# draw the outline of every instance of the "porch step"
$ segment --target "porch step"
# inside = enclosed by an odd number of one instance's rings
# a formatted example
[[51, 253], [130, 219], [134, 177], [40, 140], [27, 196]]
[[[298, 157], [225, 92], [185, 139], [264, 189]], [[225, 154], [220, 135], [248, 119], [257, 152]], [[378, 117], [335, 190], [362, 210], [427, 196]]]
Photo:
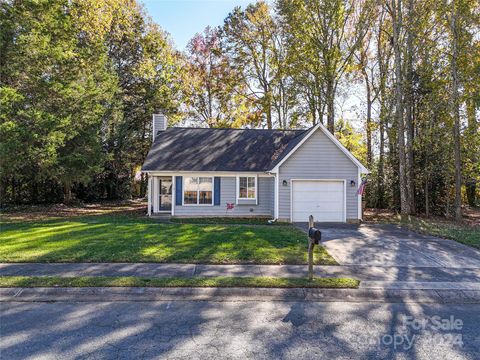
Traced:
[[155, 220], [159, 222], [166, 222], [164, 223], [170, 222], [171, 216], [172, 218], [171, 214], [152, 214], [150, 217]]

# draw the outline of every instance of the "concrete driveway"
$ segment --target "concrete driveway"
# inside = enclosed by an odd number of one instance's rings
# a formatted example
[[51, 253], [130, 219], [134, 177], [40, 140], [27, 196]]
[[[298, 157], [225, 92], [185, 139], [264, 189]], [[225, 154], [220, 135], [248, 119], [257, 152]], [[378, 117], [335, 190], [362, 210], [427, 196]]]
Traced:
[[[467, 268], [480, 268], [480, 251], [457, 242], [432, 236], [422, 235], [393, 225], [381, 224], [316, 224], [322, 232], [322, 244], [335, 259], [342, 265], [398, 266], [431, 267]], [[303, 230], [307, 228], [307, 223], [298, 223], [297, 226]]]

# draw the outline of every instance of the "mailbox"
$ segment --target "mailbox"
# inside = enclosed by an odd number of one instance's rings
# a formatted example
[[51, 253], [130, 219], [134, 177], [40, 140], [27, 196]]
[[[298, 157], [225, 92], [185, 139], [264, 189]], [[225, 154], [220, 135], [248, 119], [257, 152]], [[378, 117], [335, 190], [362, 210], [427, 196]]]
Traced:
[[316, 228], [312, 227], [310, 227], [308, 233], [309, 238], [313, 240], [314, 244], [319, 244], [319, 243], [321, 239], [321, 231]]

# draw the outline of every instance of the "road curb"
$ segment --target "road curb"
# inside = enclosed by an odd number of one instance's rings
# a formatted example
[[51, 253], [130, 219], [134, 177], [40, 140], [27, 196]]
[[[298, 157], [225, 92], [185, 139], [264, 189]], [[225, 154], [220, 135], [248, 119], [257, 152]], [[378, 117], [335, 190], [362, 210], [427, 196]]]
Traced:
[[59, 287], [57, 288], [0, 288], [0, 302], [105, 302], [128, 301], [295, 301], [318, 302], [350, 302], [417, 303], [444, 303], [457, 304], [480, 303], [480, 290], [426, 290], [404, 289], [328, 289], [294, 288], [285, 289], [271, 288], [159, 288], [105, 287], [65, 288]]

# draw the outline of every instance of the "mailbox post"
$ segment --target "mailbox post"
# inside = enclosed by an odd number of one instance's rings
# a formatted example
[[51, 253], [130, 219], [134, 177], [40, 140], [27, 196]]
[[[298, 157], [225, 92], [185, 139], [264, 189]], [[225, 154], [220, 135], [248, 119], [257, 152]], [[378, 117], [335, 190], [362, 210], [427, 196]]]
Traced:
[[309, 216], [308, 240], [308, 266], [309, 280], [313, 280], [313, 255], [314, 247], [316, 244], [318, 245], [321, 239], [321, 234], [320, 230], [316, 229], [314, 226], [314, 219], [312, 215]]

